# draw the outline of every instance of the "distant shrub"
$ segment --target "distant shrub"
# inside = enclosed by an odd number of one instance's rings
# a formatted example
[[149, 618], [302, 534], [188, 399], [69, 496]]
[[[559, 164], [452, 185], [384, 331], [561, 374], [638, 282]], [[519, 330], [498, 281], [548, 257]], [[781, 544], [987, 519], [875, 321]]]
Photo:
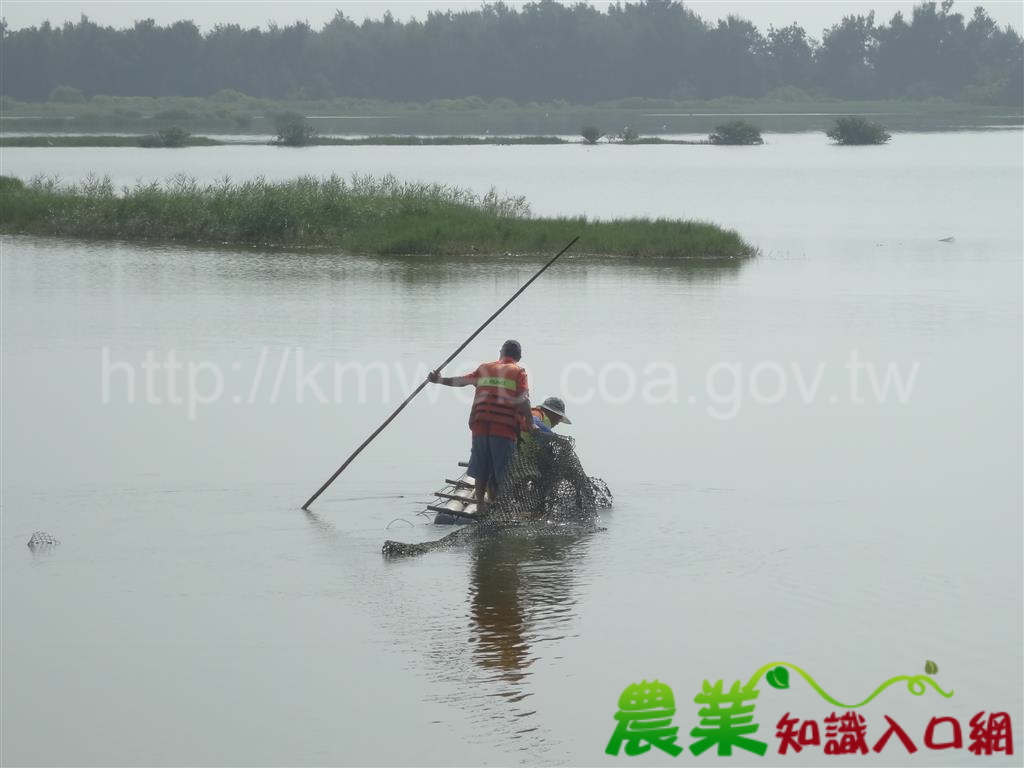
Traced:
[[48, 99], [51, 102], [60, 103], [77, 104], [84, 103], [86, 100], [81, 90], [70, 86], [60, 85], [54, 88], [51, 92]]
[[738, 120], [722, 124], [715, 127], [714, 132], [710, 134], [709, 139], [710, 143], [718, 145], [758, 145], [763, 144], [763, 139], [758, 128], [742, 120]]
[[173, 126], [160, 130], [157, 134], [145, 136], [140, 139], [140, 146], [150, 148], [178, 148], [187, 146], [192, 135], [186, 130], [178, 126]]
[[599, 139], [605, 134], [596, 127], [592, 126], [587, 126], [581, 129], [580, 134], [581, 136], [587, 144], [596, 144]]
[[828, 137], [840, 145], [879, 145], [888, 142], [892, 136], [880, 124], [874, 123], [860, 117], [848, 116], [837, 119], [833, 128], [825, 132]]
[[619, 141], [623, 143], [632, 143], [637, 141], [640, 137], [638, 131], [626, 125], [618, 137]]
[[301, 114], [288, 112], [275, 117], [275, 126], [277, 134], [276, 143], [283, 146], [299, 147], [308, 145], [316, 135], [316, 129], [309, 125]]

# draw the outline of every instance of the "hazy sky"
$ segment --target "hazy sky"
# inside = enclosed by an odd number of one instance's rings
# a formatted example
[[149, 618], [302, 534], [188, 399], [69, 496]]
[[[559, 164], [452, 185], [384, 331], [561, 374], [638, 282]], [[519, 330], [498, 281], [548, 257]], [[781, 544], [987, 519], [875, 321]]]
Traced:
[[[129, 26], [138, 18], [152, 18], [162, 24], [182, 19], [191, 19], [204, 30], [218, 23], [236, 23], [246, 26], [265, 26], [270, 20], [282, 25], [303, 19], [318, 29], [339, 9], [352, 19], [379, 17], [388, 9], [397, 18], [424, 17], [429, 10], [476, 9], [482, 4], [477, 0], [284, 0], [86, 0], [82, 2], [68, 2], [64, 0], [0, 0], [0, 12], [12, 29], [36, 25], [46, 20], [55, 24], [78, 20], [83, 13], [97, 23], [119, 27]], [[778, 27], [797, 21], [813, 36], [819, 37], [822, 30], [850, 13], [865, 13], [875, 9], [877, 19], [888, 21], [897, 10], [908, 16], [915, 2], [904, 0], [710, 0], [703, 0], [686, 4], [705, 19], [717, 19], [733, 13], [749, 19], [764, 31], [770, 23]], [[954, 8], [968, 18], [979, 3], [1001, 24], [1011, 24], [1019, 33], [1024, 25], [1024, 4], [1019, 0], [959, 0]], [[523, 5], [517, 2], [506, 2], [511, 6]], [[591, 2], [601, 7], [608, 2]]]

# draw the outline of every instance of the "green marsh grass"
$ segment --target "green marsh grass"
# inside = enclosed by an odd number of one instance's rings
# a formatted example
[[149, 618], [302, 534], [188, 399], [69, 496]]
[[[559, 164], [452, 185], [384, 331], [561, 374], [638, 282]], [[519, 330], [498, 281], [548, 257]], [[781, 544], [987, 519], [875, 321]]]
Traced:
[[351, 179], [304, 177], [285, 182], [251, 181], [204, 184], [182, 175], [163, 183], [141, 184], [117, 191], [109, 179], [91, 178], [76, 185], [62, 185], [54, 179], [37, 178], [26, 183], [11, 177], [0, 177], [0, 232], [108, 239], [334, 249], [353, 253], [398, 254], [532, 253], [552, 251], [580, 234], [577, 252], [632, 256], [666, 256], [717, 259], [745, 258], [755, 252], [738, 234], [704, 222], [636, 219], [590, 221], [585, 218], [545, 218], [533, 216], [525, 199], [491, 192], [481, 195], [451, 185], [401, 182], [393, 177], [356, 176]]

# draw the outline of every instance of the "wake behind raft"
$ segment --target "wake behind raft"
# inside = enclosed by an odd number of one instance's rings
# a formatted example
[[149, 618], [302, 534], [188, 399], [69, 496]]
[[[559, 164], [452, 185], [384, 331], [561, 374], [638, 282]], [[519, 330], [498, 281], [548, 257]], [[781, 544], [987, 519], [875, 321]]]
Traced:
[[575, 451], [573, 440], [568, 437], [551, 435], [542, 440], [521, 445], [507, 472], [496, 500], [489, 504], [484, 514], [478, 514], [472, 500], [474, 480], [464, 474], [459, 480], [449, 480], [447, 486], [436, 494], [438, 501], [427, 509], [437, 512], [436, 523], [469, 523], [439, 540], [416, 544], [408, 544], [389, 540], [384, 543], [382, 553], [389, 557], [411, 556], [449, 547], [485, 533], [572, 533], [598, 529], [599, 509], [612, 506], [612, 495], [604, 481], [586, 475]]

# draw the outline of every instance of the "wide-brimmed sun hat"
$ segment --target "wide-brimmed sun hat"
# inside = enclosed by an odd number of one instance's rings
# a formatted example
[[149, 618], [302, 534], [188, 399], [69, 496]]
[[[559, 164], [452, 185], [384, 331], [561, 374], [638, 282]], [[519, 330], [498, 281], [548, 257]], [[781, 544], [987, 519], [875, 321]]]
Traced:
[[540, 407], [549, 412], [560, 417], [563, 422], [567, 424], [572, 424], [571, 420], [565, 415], [565, 403], [561, 398], [555, 397], [549, 397], [543, 401]]

